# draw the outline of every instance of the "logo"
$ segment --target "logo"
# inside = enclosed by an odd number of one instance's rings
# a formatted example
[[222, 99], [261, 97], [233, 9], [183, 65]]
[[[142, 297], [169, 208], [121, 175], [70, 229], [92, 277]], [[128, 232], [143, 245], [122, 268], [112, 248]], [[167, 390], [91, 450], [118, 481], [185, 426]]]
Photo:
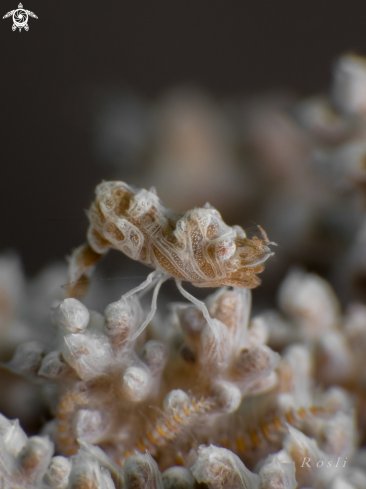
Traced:
[[3, 16], [3, 19], [7, 18], [11, 16], [12, 16], [13, 20], [13, 24], [12, 29], [14, 32], [18, 27], [20, 32], [23, 27], [25, 31], [29, 30], [28, 22], [28, 18], [29, 16], [37, 19], [39, 18], [32, 12], [23, 8], [23, 4], [19, 3], [18, 8], [14, 10], [10, 11]]

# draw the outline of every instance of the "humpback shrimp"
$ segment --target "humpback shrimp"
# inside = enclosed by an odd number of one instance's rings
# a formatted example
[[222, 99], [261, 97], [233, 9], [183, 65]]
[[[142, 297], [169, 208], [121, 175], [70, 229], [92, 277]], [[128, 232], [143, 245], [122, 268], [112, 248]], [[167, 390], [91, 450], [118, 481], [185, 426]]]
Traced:
[[187, 281], [198, 287], [211, 287], [228, 286], [246, 288], [254, 288], [260, 284], [260, 279], [256, 276], [264, 270], [264, 262], [273, 254], [269, 247], [271, 243], [263, 229], [259, 227], [261, 238], [254, 237], [250, 240], [240, 226], [229, 226], [225, 224], [217, 210], [208, 204], [201, 208], [195, 208], [184, 213], [177, 213], [166, 207], [158, 197], [154, 188], [149, 190], [139, 189], [119, 181], [102, 182], [96, 189], [96, 197], [88, 212], [90, 225], [87, 234], [87, 243], [74, 250], [69, 260], [69, 273], [70, 285], [67, 294], [72, 297], [82, 297], [86, 291], [93, 267], [104, 254], [111, 248], [117, 249], [133, 259], [141, 262], [155, 269], [142, 284], [125, 294], [126, 298], [140, 291], [154, 287], [151, 310], [135, 336], [139, 334], [151, 320], [156, 310], [156, 303], [159, 290], [163, 282], [173, 276], [181, 293], [190, 301], [197, 305], [210, 325], [215, 330], [214, 320], [209, 315], [205, 304], [194, 297], [182, 288], [181, 281]]

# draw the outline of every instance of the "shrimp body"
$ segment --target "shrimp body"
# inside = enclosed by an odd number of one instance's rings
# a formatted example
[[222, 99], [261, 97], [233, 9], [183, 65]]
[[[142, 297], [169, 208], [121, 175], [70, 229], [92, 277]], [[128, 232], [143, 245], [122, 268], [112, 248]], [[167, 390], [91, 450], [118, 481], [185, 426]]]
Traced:
[[100, 184], [96, 189], [96, 199], [92, 204], [88, 213], [90, 224], [87, 235], [88, 244], [75, 250], [70, 260], [71, 279], [73, 282], [86, 277], [96, 261], [111, 248], [117, 249], [133, 259], [139, 261], [181, 281], [187, 281], [198, 287], [208, 287], [229, 286], [253, 288], [261, 284], [257, 274], [263, 271], [263, 264], [272, 254], [267, 237], [261, 227], [262, 240], [256, 237], [248, 239], [243, 229], [238, 226], [230, 227], [224, 223], [219, 212], [208, 204], [201, 208], [195, 208], [185, 213], [177, 213], [164, 206], [153, 190], [137, 189], [122, 182], [113, 181]]

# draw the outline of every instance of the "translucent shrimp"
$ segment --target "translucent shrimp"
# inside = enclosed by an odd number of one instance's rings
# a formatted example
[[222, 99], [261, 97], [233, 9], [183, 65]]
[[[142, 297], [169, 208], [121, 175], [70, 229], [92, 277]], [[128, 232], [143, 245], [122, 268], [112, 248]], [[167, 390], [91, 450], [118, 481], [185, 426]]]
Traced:
[[156, 310], [156, 303], [158, 292], [163, 282], [169, 278], [174, 278], [180, 291], [186, 298], [200, 307], [206, 319], [215, 331], [215, 322], [209, 315], [204, 303], [196, 299], [182, 288], [181, 281], [187, 281], [198, 287], [210, 287], [229, 286], [245, 288], [253, 288], [261, 284], [257, 274], [264, 270], [264, 262], [273, 254], [269, 247], [272, 243], [268, 239], [263, 229], [259, 227], [262, 238], [247, 238], [244, 230], [239, 226], [230, 227], [224, 223], [218, 211], [208, 204], [201, 208], [195, 208], [185, 213], [176, 213], [165, 206], [157, 196], [154, 187], [150, 191], [135, 188], [123, 182], [113, 181], [100, 183], [96, 189], [96, 199], [92, 204], [88, 213], [90, 224], [87, 235], [87, 243], [74, 250], [69, 260], [70, 284], [68, 295], [79, 298], [85, 294], [93, 267], [101, 257], [111, 248], [117, 249], [133, 259], [155, 268], [143, 283], [126, 294], [125, 298], [139, 292], [155, 286], [151, 310], [135, 336], [141, 332], [152, 318]]

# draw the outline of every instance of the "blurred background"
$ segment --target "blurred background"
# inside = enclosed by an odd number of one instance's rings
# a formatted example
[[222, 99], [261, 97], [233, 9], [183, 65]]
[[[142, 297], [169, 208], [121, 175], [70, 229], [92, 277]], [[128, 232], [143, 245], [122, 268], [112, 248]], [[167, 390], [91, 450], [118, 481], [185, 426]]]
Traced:
[[[289, 114], [300, 99], [329, 90], [333, 65], [340, 55], [347, 52], [366, 53], [364, 30], [366, 11], [365, 2], [271, 1], [135, 1], [43, 2], [28, 0], [24, 7], [34, 12], [39, 18], [29, 20], [29, 32], [11, 31], [11, 19], [1, 20], [1, 119], [2, 137], [0, 209], [1, 217], [0, 250], [14, 249], [20, 254], [26, 274], [31, 277], [54, 260], [61, 260], [85, 239], [87, 221], [84, 211], [92, 201], [95, 186], [103, 179], [116, 179], [147, 188], [154, 185], [164, 203], [178, 212], [209, 202], [219, 209], [228, 224], [240, 224], [253, 233], [259, 223], [279, 245], [276, 258], [268, 267], [268, 278], [263, 277], [270, 296], [290, 265], [299, 262], [326, 275], [330, 273], [329, 246], [305, 245], [296, 226], [303, 212], [303, 201], [315, 201], [324, 207], [327, 193], [321, 185], [313, 183], [305, 168], [310, 143], [282, 114]], [[107, 275], [118, 269], [119, 275], [136, 270], [119, 256], [106, 261]], [[341, 238], [350, 240], [359, 224], [359, 218], [346, 215], [342, 219], [348, 226]], [[3, 14], [16, 7], [17, 0], [3, 0]], [[314, 192], [303, 192], [295, 181], [307, 182]]]

